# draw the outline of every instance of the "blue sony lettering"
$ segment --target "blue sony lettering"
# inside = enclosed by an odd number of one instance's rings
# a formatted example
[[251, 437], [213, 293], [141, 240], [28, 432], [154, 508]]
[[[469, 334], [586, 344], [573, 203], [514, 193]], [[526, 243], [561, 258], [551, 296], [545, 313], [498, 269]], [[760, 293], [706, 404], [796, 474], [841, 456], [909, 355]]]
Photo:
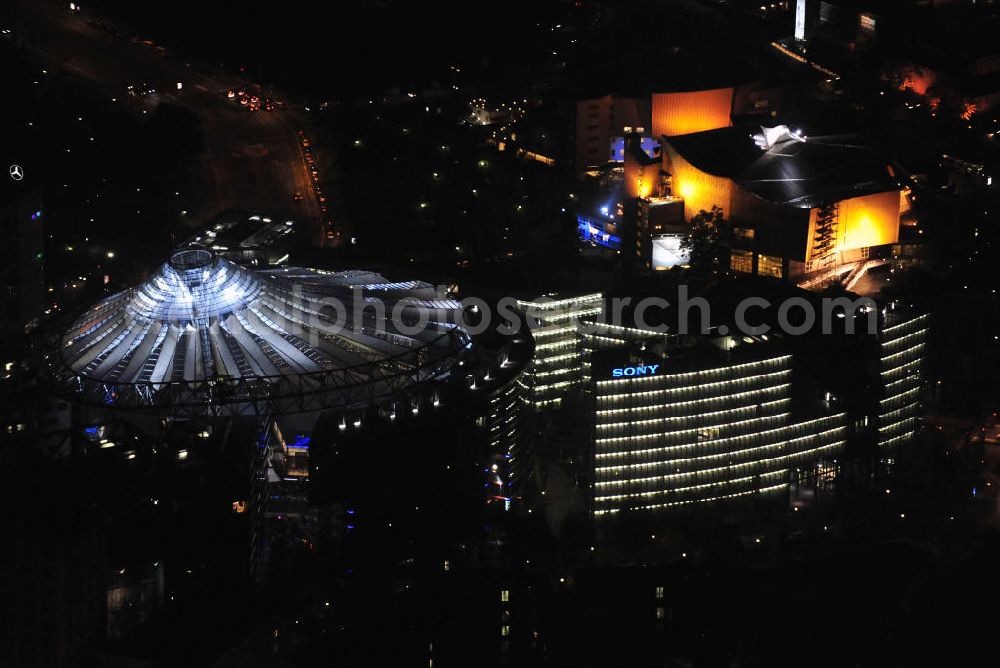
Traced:
[[661, 364], [653, 364], [649, 365], [644, 365], [615, 368], [612, 371], [613, 378], [642, 376], [647, 375], [655, 375], [660, 365]]

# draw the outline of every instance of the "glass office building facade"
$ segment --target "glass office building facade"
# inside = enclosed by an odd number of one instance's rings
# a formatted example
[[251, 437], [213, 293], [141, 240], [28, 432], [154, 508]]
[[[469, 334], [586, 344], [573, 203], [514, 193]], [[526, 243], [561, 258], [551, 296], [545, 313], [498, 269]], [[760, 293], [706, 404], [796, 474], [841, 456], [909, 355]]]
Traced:
[[809, 467], [822, 460], [835, 460], [847, 442], [847, 421], [845, 413], [821, 410], [807, 418], [792, 412], [791, 356], [769, 341], [721, 337], [706, 344], [672, 354], [650, 354], [639, 359], [622, 351], [595, 352], [592, 362], [594, 397], [594, 468], [592, 510], [598, 516], [638, 510], [659, 510], [754, 495], [787, 493], [797, 467]]
[[929, 332], [929, 318], [928, 314], [912, 315], [890, 305], [882, 313], [882, 326], [879, 333], [879, 377], [882, 393], [878, 406], [877, 424], [877, 442], [880, 449], [890, 448], [910, 441], [916, 433], [921, 413], [921, 397], [923, 390], [922, 368]]
[[519, 300], [516, 305], [528, 316], [535, 341], [535, 355], [525, 375], [526, 397], [536, 408], [558, 407], [571, 390], [582, 385], [584, 377], [581, 355], [581, 342], [578, 330], [581, 319], [598, 317], [603, 307], [603, 296], [600, 292], [566, 298], [560, 297], [544, 297], [529, 301]]

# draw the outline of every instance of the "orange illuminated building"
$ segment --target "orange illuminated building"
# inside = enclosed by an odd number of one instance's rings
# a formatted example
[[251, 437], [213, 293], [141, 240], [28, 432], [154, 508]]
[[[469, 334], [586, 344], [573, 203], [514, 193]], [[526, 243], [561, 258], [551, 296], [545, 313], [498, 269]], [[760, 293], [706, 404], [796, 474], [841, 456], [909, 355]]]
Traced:
[[659, 157], [651, 157], [644, 153], [633, 137], [626, 137], [623, 166], [624, 182], [624, 194], [626, 198], [637, 198], [646, 199], [652, 196], [658, 191], [661, 179], [662, 161]]
[[675, 90], [637, 96], [609, 95], [577, 101], [576, 106], [575, 157], [576, 168], [580, 173], [613, 160], [611, 146], [631, 130], [658, 141], [660, 137], [687, 134], [732, 126], [734, 118], [746, 120], [757, 119], [761, 122], [768, 122], [776, 116], [784, 95], [782, 88], [755, 81], [735, 85], [694, 90]]
[[[623, 246], [642, 263], [648, 263], [647, 237], [658, 232], [676, 232], [700, 212], [719, 206], [733, 227], [731, 270], [786, 279], [886, 255], [898, 241], [902, 199], [899, 185], [886, 160], [855, 137], [804, 137], [784, 126], [766, 127], [778, 113], [782, 92], [759, 83], [694, 91], [678, 91], [652, 94], [649, 127], [607, 128], [627, 110], [629, 121], [642, 118], [632, 99], [605, 97], [578, 105], [578, 147], [605, 155], [607, 139], [620, 130], [626, 137], [622, 171], [625, 218], [622, 222]], [[650, 134], [660, 142], [660, 156], [651, 157], [639, 148], [639, 138]], [[583, 138], [589, 132], [597, 132], [598, 147]], [[734, 126], [733, 118], [743, 119]]]
[[681, 135], [732, 126], [731, 117], [733, 107], [734, 87], [724, 87], [715, 89], [694, 91], [658, 93], [652, 95], [652, 132], [654, 137]]
[[783, 127], [760, 129], [731, 127], [663, 138], [663, 170], [669, 183], [669, 194], [684, 199], [683, 218], [688, 222], [701, 211], [708, 211], [717, 204], [733, 227], [732, 271], [790, 278], [878, 256], [898, 241], [901, 202], [900, 189], [887, 162], [855, 137], [801, 137]]

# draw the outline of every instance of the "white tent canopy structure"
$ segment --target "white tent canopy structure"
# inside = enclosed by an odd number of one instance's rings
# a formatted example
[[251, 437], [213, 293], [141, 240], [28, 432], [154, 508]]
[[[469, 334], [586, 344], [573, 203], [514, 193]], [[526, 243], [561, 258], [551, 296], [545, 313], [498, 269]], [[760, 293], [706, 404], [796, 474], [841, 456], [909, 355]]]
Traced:
[[59, 360], [62, 375], [82, 397], [107, 405], [167, 409], [173, 412], [251, 413], [352, 407], [405, 391], [407, 387], [445, 374], [471, 344], [469, 335], [461, 326], [461, 303], [439, 295], [432, 285], [417, 281], [392, 282], [376, 273], [365, 271], [327, 272], [313, 269], [291, 268], [250, 271], [203, 249], [178, 251], [144, 283], [104, 299], [86, 311], [62, 337]]

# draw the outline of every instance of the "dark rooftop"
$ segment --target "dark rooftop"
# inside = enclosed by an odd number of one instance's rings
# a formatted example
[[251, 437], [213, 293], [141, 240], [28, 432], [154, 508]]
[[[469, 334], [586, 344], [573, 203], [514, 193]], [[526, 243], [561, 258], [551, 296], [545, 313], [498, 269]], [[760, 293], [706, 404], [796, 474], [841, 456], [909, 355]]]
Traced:
[[669, 144], [686, 160], [699, 170], [717, 176], [728, 178], [734, 178], [762, 155], [762, 151], [753, 140], [753, 131], [745, 127], [727, 127], [718, 129], [664, 138], [664, 142]]
[[754, 134], [760, 135], [759, 129], [735, 126], [663, 139], [686, 160], [704, 172], [733, 180], [743, 188], [770, 202], [794, 207], [807, 208], [862, 195], [895, 190], [899, 187], [889, 171], [887, 160], [858, 136], [840, 135], [800, 138], [787, 133], [767, 148], [755, 141]]

